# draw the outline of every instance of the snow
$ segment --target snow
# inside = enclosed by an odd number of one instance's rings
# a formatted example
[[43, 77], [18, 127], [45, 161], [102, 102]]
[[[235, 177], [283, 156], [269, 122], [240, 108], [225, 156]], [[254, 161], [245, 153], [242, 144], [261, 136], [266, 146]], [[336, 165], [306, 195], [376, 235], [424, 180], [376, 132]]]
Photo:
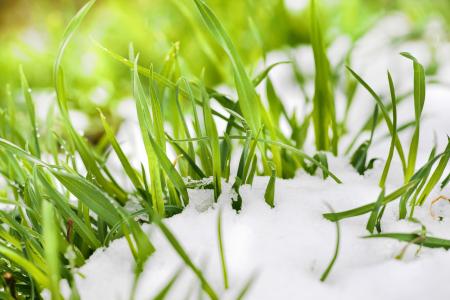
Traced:
[[[225, 183], [224, 192], [217, 203], [204, 212], [198, 211], [198, 203], [192, 203], [180, 214], [166, 220], [167, 225], [199, 266], [216, 289], [223, 290], [216, 227], [218, 212], [221, 207], [226, 260], [229, 272], [231, 290], [221, 295], [225, 299], [232, 299], [243, 285], [254, 273], [258, 277], [248, 295], [248, 299], [361, 299], [417, 299], [432, 298], [443, 299], [450, 289], [446, 281], [450, 274], [450, 256], [445, 250], [422, 248], [416, 257], [417, 246], [411, 246], [404, 260], [400, 261], [393, 258], [404, 248], [404, 243], [386, 239], [369, 240], [360, 238], [367, 234], [365, 227], [368, 215], [342, 221], [340, 254], [328, 280], [324, 284], [318, 280], [332, 256], [336, 237], [334, 224], [324, 219], [321, 214], [328, 211], [325, 203], [330, 204], [337, 211], [356, 207], [376, 199], [379, 192], [378, 183], [381, 167], [364, 176], [358, 175], [344, 158], [331, 158], [331, 166], [345, 183], [340, 185], [329, 179], [323, 180], [300, 172], [294, 180], [276, 180], [276, 207], [272, 209], [264, 203], [264, 193], [268, 178], [257, 177], [253, 185], [242, 187], [243, 208], [238, 216], [231, 208], [231, 185]], [[133, 280], [133, 258], [124, 239], [115, 240], [107, 249], [98, 250], [79, 271], [86, 278], [76, 280], [82, 299], [127, 299]], [[148, 299], [159, 291], [167, 280], [183, 263], [156, 227], [150, 226], [145, 228], [157, 250], [147, 263], [138, 287], [137, 299]], [[404, 221], [398, 221], [396, 204], [392, 204], [387, 209], [382, 225], [385, 232], [410, 232], [420, 229], [420, 225]], [[437, 221], [429, 214], [428, 205], [417, 210], [416, 215], [426, 226], [430, 234], [450, 239], [449, 220]], [[189, 270], [185, 270], [168, 299], [183, 299], [194, 286], [198, 290], [197, 284]], [[206, 190], [195, 190], [189, 196], [211, 204], [213, 194]], [[442, 202], [438, 211], [439, 215], [450, 216], [450, 204]], [[442, 192], [448, 194], [450, 189]]]
[[[237, 215], [231, 207], [231, 183], [224, 182], [223, 193], [215, 204], [210, 190], [190, 190], [190, 205], [180, 214], [164, 220], [168, 226], [223, 299], [233, 299], [250, 277], [256, 276], [246, 299], [427, 299], [447, 299], [450, 292], [450, 255], [446, 250], [409, 246], [402, 260], [394, 259], [406, 245], [392, 239], [364, 239], [368, 214], [341, 221], [341, 245], [339, 255], [328, 279], [324, 282], [318, 281], [333, 255], [336, 237], [335, 224], [324, 219], [321, 214], [328, 212], [327, 203], [336, 211], [350, 209], [375, 201], [380, 191], [378, 184], [384, 165], [382, 159], [376, 163], [374, 168], [361, 177], [349, 164], [349, 157], [341, 156], [336, 158], [329, 156], [330, 169], [344, 182], [338, 185], [331, 179], [322, 180], [319, 175], [311, 176], [301, 171], [291, 180], [276, 179], [275, 196], [275, 208], [271, 209], [263, 200], [268, 177], [256, 177], [252, 186], [242, 186], [240, 190], [243, 201], [242, 211]], [[402, 51], [409, 51], [426, 64], [430, 59], [428, 41], [419, 41], [389, 45], [390, 40], [408, 33], [412, 27], [402, 15], [394, 15], [380, 22], [356, 47], [352, 66], [381, 94], [388, 94], [386, 71], [389, 67], [400, 90], [405, 91], [412, 87], [412, 63], [397, 54]], [[125, 239], [117, 239], [107, 249], [98, 249], [78, 271], [84, 275], [77, 278], [77, 286], [82, 299], [128, 299], [134, 276], [134, 262]], [[442, 84], [427, 85], [427, 95], [421, 132], [421, 146], [418, 157], [418, 166], [425, 161], [435, 141], [441, 151], [450, 132], [450, 89]], [[144, 227], [156, 249], [146, 264], [138, 285], [136, 299], [148, 299], [157, 294], [175, 272], [184, 264], [157, 227], [152, 225]], [[450, 202], [442, 201], [434, 206], [434, 212], [444, 220], [433, 219], [429, 210], [431, 200], [441, 195], [450, 195], [450, 186], [442, 190], [434, 190], [423, 207], [416, 208], [415, 217], [425, 225], [429, 235], [450, 239]], [[286, 65], [275, 68], [271, 74], [275, 87], [290, 109], [305, 110], [300, 105], [302, 97], [298, 87], [293, 86], [290, 67]], [[134, 164], [145, 160], [145, 152], [134, 139], [139, 132], [134, 114], [123, 108], [125, 126], [118, 138]], [[169, 299], [197, 299], [200, 287], [191, 270], [185, 268], [169, 295]], [[398, 219], [398, 200], [387, 207], [382, 223], [383, 232], [412, 232], [420, 229], [420, 224]], [[351, 133], [356, 132], [366, 117], [372, 113], [374, 102], [364, 89], [360, 88], [350, 115]], [[231, 289], [224, 291], [217, 238], [217, 218], [220, 210], [222, 215], [225, 253]], [[448, 81], [450, 67], [449, 44], [431, 34], [440, 30], [430, 30], [429, 39], [437, 43], [437, 58], [442, 66], [438, 77]], [[311, 65], [310, 50], [302, 47], [288, 53], [281, 51], [269, 54], [267, 63], [288, 59], [292, 53], [301, 66]], [[380, 139], [387, 130], [379, 129], [376, 135], [369, 157], [387, 157], [389, 139]], [[389, 192], [403, 184], [398, 160], [394, 159], [386, 187]], [[413, 118], [412, 99], [407, 99], [399, 107], [399, 124]], [[349, 47], [348, 38], [342, 37], [330, 49], [344, 56], [343, 48]], [[399, 137], [408, 141], [412, 132], [406, 131]], [[350, 140], [346, 139], [341, 142], [345, 148]], [[125, 108], [134, 107], [132, 103], [126, 102]]]

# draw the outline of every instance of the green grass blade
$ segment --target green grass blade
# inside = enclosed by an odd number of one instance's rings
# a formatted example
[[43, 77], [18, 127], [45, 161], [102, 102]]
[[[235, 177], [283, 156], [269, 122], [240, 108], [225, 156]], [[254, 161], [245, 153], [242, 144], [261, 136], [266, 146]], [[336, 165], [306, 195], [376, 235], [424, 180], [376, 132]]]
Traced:
[[30, 88], [22, 67], [20, 67], [20, 71], [21, 83], [24, 97], [26, 102], [28, 114], [30, 121], [32, 129], [32, 152], [36, 157], [41, 158], [41, 152], [39, 142], [39, 135], [37, 123], [36, 118], [35, 109], [31, 94]]
[[425, 100], [425, 72], [423, 66], [419, 63], [415, 57], [408, 53], [405, 52], [400, 54], [413, 61], [414, 77], [414, 100], [415, 122], [415, 128], [413, 136], [411, 142], [408, 155], [408, 163], [406, 173], [406, 177], [407, 179], [413, 175], [415, 168], [416, 161], [419, 142], [421, 115], [423, 108]]
[[[355, 72], [351, 68], [347, 67], [350, 72], [355, 78], [371, 95], [374, 99], [378, 105], [381, 111], [387, 126], [392, 137], [394, 134], [394, 128], [389, 116], [388, 111], [384, 104], [382, 100], [372, 88]], [[406, 171], [407, 165], [403, 149], [399, 139], [395, 139], [395, 146], [397, 150], [399, 156], [402, 163], [403, 170], [406, 176]]]
[[[79, 27], [82, 21], [85, 17], [95, 2], [95, 0], [91, 0], [82, 7], [78, 12], [71, 20], [65, 30], [62, 41], [59, 47], [56, 59], [54, 65], [54, 70], [53, 70], [55, 78], [55, 86], [56, 84], [58, 75], [62, 61], [65, 50], [67, 47], [76, 31]], [[67, 110], [67, 106], [64, 104], [64, 110]]]
[[50, 283], [50, 289], [52, 297], [52, 300], [57, 300], [62, 299], [59, 289], [60, 273], [59, 246], [59, 227], [55, 220], [55, 215], [54, 208], [48, 201], [44, 201], [42, 206], [43, 226], [43, 238], [46, 262], [47, 262], [48, 272]]
[[203, 0], [194, 0], [194, 1], [201, 16], [209, 31], [229, 57], [233, 67], [233, 70], [236, 87], [239, 97], [239, 105], [243, 115], [253, 132], [257, 132], [261, 124], [261, 118], [259, 110], [261, 109], [261, 104], [251, 81], [245, 69], [240, 57], [231, 40], [224, 28], [217, 18]]
[[256, 279], [256, 276], [254, 275], [252, 275], [246, 282], [240, 291], [236, 298], [236, 300], [241, 300], [246, 299], [246, 296], [247, 294], [250, 290]]
[[205, 91], [203, 89], [203, 113], [206, 135], [210, 138], [209, 142], [211, 149], [212, 161], [212, 165], [214, 184], [214, 197], [216, 201], [221, 193], [221, 179], [222, 175], [221, 173], [222, 169], [220, 151], [220, 147], [216, 125], [211, 112], [209, 99]]
[[43, 191], [48, 195], [49, 199], [61, 215], [65, 217], [66, 220], [72, 220], [74, 229], [74, 231], [82, 237], [84, 242], [88, 243], [92, 249], [96, 249], [101, 246], [101, 242], [98, 240], [93, 231], [74, 211], [68, 202], [66, 198], [53, 187], [44, 173], [43, 170], [38, 169], [37, 173], [37, 177], [39, 181], [43, 188]]
[[78, 199], [82, 202], [100, 217], [107, 223], [112, 226], [121, 220], [121, 216], [117, 213], [113, 200], [102, 191], [98, 187], [81, 176], [55, 170], [50, 170], [53, 175]]
[[183, 270], [184, 269], [180, 269], [175, 272], [175, 273], [167, 282], [167, 284], [157, 293], [158, 294], [151, 299], [156, 300], [165, 300], [168, 294], [173, 288], [174, 285], [178, 279], [181, 274]]
[[382, 189], [371, 213], [367, 224], [366, 227], [367, 230], [371, 233], [373, 233], [374, 230], [377, 222], [378, 221], [379, 211], [383, 202], [384, 202], [385, 191], [386, 190]]
[[187, 192], [186, 186], [181, 176], [167, 157], [165, 153], [159, 146], [151, 135], [149, 135], [150, 141], [152, 145], [153, 149], [161, 167], [163, 169], [167, 176], [176, 188], [186, 202], [184, 203], [188, 203], [189, 199]]
[[222, 212], [223, 211], [219, 210], [217, 220], [217, 228], [218, 238], [219, 250], [221, 262], [222, 272], [224, 284], [224, 288], [227, 289], [229, 288], [229, 285], [227, 267], [225, 257], [223, 241], [222, 232]]
[[105, 134], [118, 157], [126, 173], [137, 190], [143, 188], [142, 182], [138, 175], [136, 171], [132, 166], [122, 149], [115, 136], [111, 128], [107, 122], [105, 117], [99, 109], [99, 111], [103, 127], [105, 130]]
[[389, 171], [391, 163], [393, 157], [395, 144], [398, 137], [397, 130], [397, 102], [395, 92], [394, 84], [391, 76], [388, 71], [388, 78], [390, 90], [391, 99], [392, 107], [392, 113], [393, 117], [392, 120], [392, 129], [393, 129], [390, 146], [387, 159], [380, 179], [379, 186], [384, 189], [385, 184]]
[[15, 264], [19, 266], [29, 274], [33, 277], [33, 278], [38, 284], [42, 288], [50, 288], [50, 283], [49, 279], [45, 273], [36, 266], [30, 261], [24, 257], [19, 253], [7, 247], [0, 245], [0, 254], [10, 260]]
[[145, 93], [141, 84], [137, 70], [137, 64], [138, 58], [137, 56], [134, 63], [133, 76], [133, 90], [136, 101], [136, 107], [140, 129], [147, 155], [151, 181], [151, 187], [152, 203], [154, 208], [162, 217], [165, 213], [161, 173], [159, 163], [150, 140], [151, 132], [153, 128], [150, 111]]
[[[335, 250], [332, 258], [326, 269], [322, 275], [320, 279], [320, 281], [324, 282], [325, 281], [334, 265], [339, 253], [340, 243], [340, 228], [339, 221], [337, 221], [335, 222], [336, 226], [336, 241]], [[331, 210], [331, 213], [335, 213], [334, 212], [330, 205], [329, 209]]]
[[[313, 119], [316, 144], [317, 150], [331, 150], [337, 156], [338, 136], [332, 82], [330, 72], [330, 65], [326, 53], [325, 45], [321, 26], [320, 25], [319, 14], [315, 0], [310, 0], [310, 30], [311, 44], [313, 49], [315, 65], [315, 88], [313, 100]], [[333, 134], [330, 146], [329, 130], [331, 126]]]
[[414, 233], [382, 233], [378, 234], [366, 236], [363, 238], [388, 238], [395, 239], [401, 241], [414, 243], [418, 245], [430, 248], [443, 248], [447, 250], [450, 249], [450, 240], [433, 237], [427, 236], [422, 236], [418, 234]]
[[272, 172], [264, 194], [264, 198], [266, 203], [272, 208], [276, 207], [275, 206], [274, 202], [275, 194], [275, 185], [276, 171], [274, 166], [272, 164], [271, 166]]

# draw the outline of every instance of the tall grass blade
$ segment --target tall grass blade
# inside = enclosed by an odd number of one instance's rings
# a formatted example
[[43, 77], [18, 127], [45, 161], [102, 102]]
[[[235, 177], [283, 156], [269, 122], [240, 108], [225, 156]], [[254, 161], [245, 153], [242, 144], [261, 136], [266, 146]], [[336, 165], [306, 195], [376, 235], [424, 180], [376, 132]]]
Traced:
[[260, 109], [261, 104], [251, 81], [245, 69], [240, 57], [231, 40], [224, 28], [217, 18], [203, 0], [194, 0], [194, 1], [201, 16], [209, 31], [229, 57], [233, 67], [234, 78], [239, 98], [239, 106], [243, 115], [253, 132], [257, 132], [260, 127], [261, 122]]

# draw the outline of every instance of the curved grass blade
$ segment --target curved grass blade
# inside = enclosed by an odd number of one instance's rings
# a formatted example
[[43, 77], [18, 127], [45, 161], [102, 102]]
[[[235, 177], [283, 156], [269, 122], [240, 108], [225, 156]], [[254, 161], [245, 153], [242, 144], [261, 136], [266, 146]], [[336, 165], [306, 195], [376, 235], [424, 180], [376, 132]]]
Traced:
[[420, 135], [420, 128], [421, 116], [425, 100], [425, 72], [423, 66], [419, 63], [417, 59], [410, 54], [405, 52], [404, 51], [401, 55], [413, 61], [414, 77], [414, 100], [415, 122], [415, 128], [413, 136], [411, 142], [408, 155], [408, 163], [406, 171], [406, 179], [410, 178], [413, 174], [415, 170], [416, 161]]
[[389, 171], [391, 163], [393, 157], [395, 144], [398, 137], [397, 130], [397, 103], [396, 99], [395, 90], [392, 78], [390, 73], [388, 71], [388, 78], [390, 90], [391, 99], [392, 107], [392, 113], [393, 117], [392, 122], [392, 126], [393, 130], [391, 140], [390, 146], [387, 159], [380, 179], [379, 186], [384, 189], [385, 184]]
[[[378, 105], [384, 118], [386, 124], [388, 128], [391, 135], [392, 136], [395, 134], [393, 125], [388, 113], [388, 109], [385, 106], [382, 100], [370, 86], [355, 72], [351, 68], [347, 66], [347, 68], [350, 72], [355, 78], [371, 95], [374, 99]], [[403, 149], [399, 139], [395, 139], [395, 146], [397, 150], [399, 156], [402, 163], [404, 174], [406, 174], [407, 165]]]
[[100, 115], [103, 126], [105, 130], [105, 134], [118, 157], [125, 171], [136, 189], [142, 189], [143, 187], [142, 182], [137, 173], [127, 158], [116, 138], [111, 128], [107, 122], [105, 117], [101, 111], [99, 110]]
[[217, 222], [217, 228], [218, 238], [219, 250], [221, 262], [222, 271], [224, 284], [224, 288], [227, 289], [229, 288], [228, 274], [227, 269], [224, 250], [222, 234], [222, 210], [220, 209], [218, 213]]
[[34, 104], [32, 99], [31, 92], [29, 85], [23, 70], [22, 65], [20, 68], [20, 75], [22, 88], [24, 97], [26, 102], [28, 114], [30, 121], [32, 129], [32, 152], [36, 157], [41, 158], [41, 152], [39, 142], [39, 136]]
[[419, 234], [415, 233], [382, 233], [366, 236], [363, 238], [388, 238], [395, 239], [401, 241], [407, 242], [411, 242], [418, 245], [430, 248], [443, 248], [447, 250], [450, 249], [450, 240], [439, 238], [427, 236], [423, 236]]
[[50, 170], [53, 175], [76, 197], [107, 223], [112, 226], [121, 220], [120, 215], [116, 211], [114, 201], [96, 186], [81, 176], [55, 170]]
[[[339, 253], [340, 243], [340, 228], [339, 221], [337, 221], [335, 222], [336, 226], [336, 244], [334, 253], [332, 258], [329, 264], [326, 269], [322, 275], [320, 279], [320, 281], [324, 282], [325, 281], [334, 265]], [[331, 212], [333, 214], [334, 212], [331, 206], [328, 205]]]
[[176, 271], [174, 275], [168, 280], [166, 285], [157, 293], [158, 294], [151, 299], [156, 300], [165, 300], [168, 294], [173, 288], [173, 287], [181, 274], [182, 274], [183, 270], [181, 267], [180, 269]]
[[239, 97], [239, 105], [243, 115], [253, 132], [257, 132], [261, 124], [261, 116], [260, 114], [261, 104], [251, 81], [245, 69], [240, 57], [231, 40], [224, 28], [217, 18], [203, 0], [194, 0], [194, 1], [201, 16], [209, 31], [229, 57], [233, 67], [233, 70], [236, 87]]

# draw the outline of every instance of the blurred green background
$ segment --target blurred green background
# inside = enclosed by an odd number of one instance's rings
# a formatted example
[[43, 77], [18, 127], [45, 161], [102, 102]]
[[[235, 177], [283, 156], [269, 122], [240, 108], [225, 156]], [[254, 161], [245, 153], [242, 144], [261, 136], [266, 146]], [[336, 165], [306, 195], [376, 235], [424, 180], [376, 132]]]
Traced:
[[[203, 27], [191, 0], [98, 0], [69, 48], [64, 61], [64, 68], [75, 106], [82, 106], [84, 111], [91, 112], [100, 101], [93, 102], [91, 98], [100, 98], [105, 105], [130, 94], [128, 69], [113, 60], [94, 45], [93, 40], [122, 55], [127, 57], [129, 42], [133, 43], [135, 50], [141, 54], [140, 63], [148, 66], [152, 63], [156, 71], [162, 67], [166, 55], [172, 48], [179, 52], [180, 71], [184, 76], [199, 75], [205, 69], [207, 83], [211, 85], [229, 81], [228, 60]], [[19, 88], [19, 64], [23, 65], [26, 74], [33, 89], [48, 88], [52, 86], [52, 64], [65, 27], [69, 20], [86, 1], [76, 0], [0, 0], [0, 101], [4, 101], [5, 87], [8, 83], [14, 90]], [[264, 0], [208, 0], [207, 2], [225, 25], [250, 71], [267, 51], [308, 42], [308, 15], [304, 8], [306, 0]], [[322, 0], [323, 23], [330, 28], [329, 34], [343, 33], [355, 37], [370, 24], [392, 11], [401, 10], [410, 17], [418, 27], [431, 17], [438, 17], [450, 23], [450, 0], [341, 0]], [[301, 9], [291, 10], [295, 6]]]

